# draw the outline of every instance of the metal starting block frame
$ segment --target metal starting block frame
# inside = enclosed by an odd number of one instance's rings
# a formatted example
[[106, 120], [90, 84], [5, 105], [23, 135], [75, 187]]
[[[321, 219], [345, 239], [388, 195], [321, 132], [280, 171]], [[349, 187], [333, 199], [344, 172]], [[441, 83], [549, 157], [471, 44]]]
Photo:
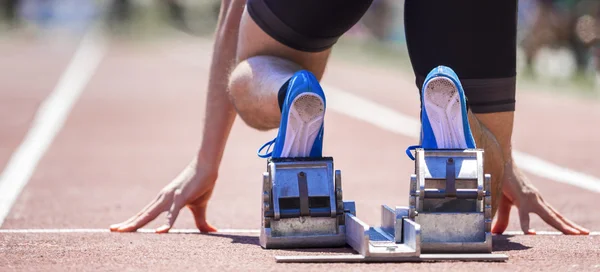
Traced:
[[263, 195], [262, 212], [263, 218], [259, 240], [262, 247], [269, 249], [274, 248], [338, 247], [346, 245], [345, 212], [354, 212], [354, 206], [350, 204], [344, 205], [342, 200], [341, 179], [341, 170], [334, 170], [333, 158], [328, 157], [318, 159], [310, 158], [273, 158], [268, 160], [267, 171], [263, 173]]
[[392, 208], [382, 204], [381, 225], [372, 228], [356, 217], [355, 202], [342, 200], [341, 172], [333, 168], [333, 158], [313, 159], [271, 159], [263, 176], [263, 219], [259, 242], [263, 248], [294, 248], [339, 247], [350, 245], [358, 254], [311, 256], [276, 256], [276, 262], [412, 262], [454, 260], [471, 261], [504, 261], [508, 259], [506, 255], [492, 253], [491, 216], [491, 176], [483, 172], [483, 149], [447, 150], [425, 150], [420, 148], [415, 150], [415, 174], [410, 176], [409, 205]]

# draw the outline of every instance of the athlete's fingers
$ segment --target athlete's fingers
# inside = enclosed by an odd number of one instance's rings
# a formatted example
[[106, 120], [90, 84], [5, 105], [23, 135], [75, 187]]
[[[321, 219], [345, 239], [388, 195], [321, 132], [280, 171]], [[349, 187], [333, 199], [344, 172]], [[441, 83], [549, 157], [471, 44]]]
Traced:
[[198, 228], [200, 232], [215, 232], [218, 230], [217, 229], [206, 221], [206, 213], [207, 207], [205, 206], [198, 207], [196, 206], [191, 206], [189, 207], [192, 212], [194, 216], [196, 227]]
[[[128, 225], [135, 221], [146, 212], [146, 211], [149, 207], [149, 204], [148, 206], [144, 208], [139, 212], [135, 215], [124, 221], [120, 223], [111, 225], [110, 227], [111, 231], [115, 231], [119, 229], [120, 227]], [[153, 205], [156, 203], [154, 202], [150, 203]]]
[[129, 232], [136, 231], [148, 223], [153, 220], [165, 210], [163, 206], [165, 205], [159, 205], [153, 209], [144, 214], [139, 217], [134, 221], [128, 224], [120, 226], [117, 230], [119, 232]]
[[581, 234], [581, 232], [565, 223], [563, 220], [556, 216], [556, 215], [553, 211], [549, 209], [548, 205], [538, 200], [536, 207], [533, 207], [536, 212], [545, 222], [553, 227], [558, 230], [566, 234], [574, 235]]
[[116, 231], [122, 232], [126, 232], [135, 231], [148, 223], [153, 220], [159, 215], [166, 210], [170, 202], [168, 198], [162, 198], [162, 200], [154, 203], [154, 205], [149, 207], [147, 211], [139, 216], [133, 221], [127, 224], [120, 226]]
[[502, 234], [506, 229], [509, 223], [510, 213], [512, 206], [512, 204], [508, 198], [503, 194], [501, 199], [500, 200], [498, 209], [497, 214], [497, 219], [492, 229], [492, 233], [497, 234]]
[[159, 202], [163, 199], [164, 199], [164, 194], [160, 193], [151, 201], [135, 215], [124, 221], [116, 224], [111, 225], [110, 228], [111, 231], [117, 231], [121, 226], [125, 226], [130, 224], [136, 220], [141, 216], [146, 213]]
[[565, 223], [580, 232], [580, 234], [589, 235], [590, 231], [587, 229], [575, 223], [562, 215], [553, 207], [544, 201], [542, 200], [551, 211], [559, 218]]
[[151, 201], [137, 213], [126, 220], [116, 224], [111, 225], [110, 227], [111, 231], [117, 230], [120, 226], [123, 226], [128, 224], [134, 221], [135, 220], [144, 213], [151, 207], [154, 206], [157, 201], [161, 198], [161, 194], [159, 194]]
[[520, 225], [522, 230], [524, 233], [525, 234], [536, 234], [535, 230], [534, 229], [530, 229], [530, 221], [529, 210], [523, 207], [520, 207], [519, 212]]
[[175, 222], [182, 207], [184, 206], [185, 200], [182, 195], [180, 190], [178, 188], [174, 194], [173, 200], [170, 209], [167, 214], [167, 223], [164, 225], [156, 229], [157, 234], [158, 233], [165, 233], [169, 231], [173, 226]]

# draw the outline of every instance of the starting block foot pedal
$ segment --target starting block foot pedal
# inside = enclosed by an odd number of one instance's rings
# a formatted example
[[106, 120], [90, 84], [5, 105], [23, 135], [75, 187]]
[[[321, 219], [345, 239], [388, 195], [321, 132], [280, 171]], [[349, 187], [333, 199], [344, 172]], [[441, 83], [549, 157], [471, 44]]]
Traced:
[[344, 202], [342, 198], [341, 177], [341, 171], [334, 169], [333, 158], [329, 157], [322, 158], [271, 158], [267, 164], [267, 171], [263, 173], [263, 195], [262, 212], [263, 218], [259, 240], [262, 247], [267, 249], [282, 248], [296, 248], [341, 247], [346, 245], [345, 212], [354, 213], [354, 202]]

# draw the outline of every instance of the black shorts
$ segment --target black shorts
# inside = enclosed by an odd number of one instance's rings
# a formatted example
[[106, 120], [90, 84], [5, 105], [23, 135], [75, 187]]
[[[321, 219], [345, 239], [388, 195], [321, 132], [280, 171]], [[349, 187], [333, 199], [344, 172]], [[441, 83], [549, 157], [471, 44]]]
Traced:
[[342, 35], [358, 22], [371, 5], [372, 0], [359, 1], [337, 0], [247, 0], [247, 7], [248, 13], [259, 26], [268, 34], [279, 42], [297, 50], [309, 52], [320, 52], [332, 47]]
[[[474, 0], [405, 0], [405, 30], [408, 49], [417, 84], [420, 91], [425, 76], [436, 66], [443, 65], [450, 67], [457, 73], [465, 90], [470, 109], [476, 113], [488, 113], [515, 110], [516, 64], [517, 0], [488, 1]], [[340, 37], [359, 21], [371, 5], [372, 0], [361, 1], [335, 0], [247, 0], [247, 10], [254, 21], [270, 36], [288, 47], [307, 52], [320, 52], [332, 47]]]

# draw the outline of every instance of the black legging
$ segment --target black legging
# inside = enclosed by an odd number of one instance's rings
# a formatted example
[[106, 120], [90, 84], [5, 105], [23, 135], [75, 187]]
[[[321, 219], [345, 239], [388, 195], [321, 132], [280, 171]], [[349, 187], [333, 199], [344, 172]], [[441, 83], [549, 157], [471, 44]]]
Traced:
[[476, 113], [484, 113], [506, 111], [515, 111], [516, 62], [517, 0], [486, 1], [476, 0], [405, 0], [405, 29], [407, 45], [417, 84], [421, 88], [425, 77], [435, 66], [442, 65], [450, 67], [457, 73], [464, 88], [471, 110]]

